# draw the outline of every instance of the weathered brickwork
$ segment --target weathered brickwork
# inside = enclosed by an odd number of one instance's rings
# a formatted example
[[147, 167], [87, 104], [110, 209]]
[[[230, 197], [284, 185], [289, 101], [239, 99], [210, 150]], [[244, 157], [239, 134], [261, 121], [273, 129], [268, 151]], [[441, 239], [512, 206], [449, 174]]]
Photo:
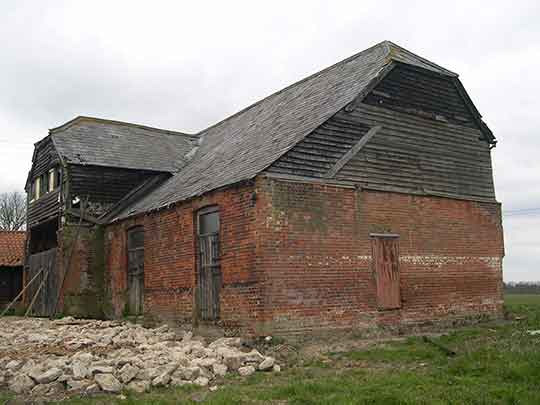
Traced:
[[[58, 305], [59, 312], [76, 316], [101, 318], [107, 314], [107, 301], [103, 300], [103, 292], [105, 285], [104, 275], [105, 269], [103, 250], [103, 229], [98, 226], [81, 226], [77, 232], [78, 224], [65, 224], [59, 233], [59, 246], [57, 251], [60, 255], [56, 261], [56, 271], [58, 275], [59, 290], [65, 273], [65, 278], [62, 292]], [[69, 267], [66, 272], [64, 268], [69, 263]], [[76, 243], [72, 252], [72, 243]]]
[[[502, 258], [504, 254], [499, 204], [443, 198], [358, 190], [341, 186], [301, 183], [258, 177], [257, 182], [214, 192], [170, 208], [108, 226], [105, 232], [106, 287], [112, 310], [110, 316], [119, 317], [124, 314], [127, 298], [127, 268], [126, 240], [128, 228], [142, 224], [145, 229], [145, 259], [144, 314], [148, 321], [193, 324], [194, 288], [196, 284], [196, 211], [216, 204], [220, 209], [221, 263], [223, 282], [221, 293], [219, 325], [228, 328], [240, 328], [249, 333], [299, 334], [335, 330], [362, 330], [385, 326], [395, 327], [444, 320], [462, 320], [469, 317], [498, 316], [502, 309]], [[377, 308], [375, 282], [372, 270], [370, 232], [386, 232], [399, 234], [402, 309], [381, 311]]]
[[[291, 333], [340, 328], [359, 329], [385, 325], [404, 325], [485, 315], [498, 316], [502, 309], [502, 271], [503, 243], [499, 204], [383, 192], [363, 191], [343, 187], [259, 179], [257, 193], [261, 205], [258, 219], [261, 243], [260, 256], [261, 265], [266, 276], [264, 322], [268, 330]], [[371, 266], [371, 248], [369, 235], [383, 232], [399, 234], [402, 309], [379, 312], [376, 305], [375, 282]]]
[[207, 194], [200, 198], [178, 204], [174, 207], [109, 226], [106, 231], [106, 255], [109, 284], [108, 296], [112, 303], [113, 315], [119, 317], [124, 313], [127, 300], [127, 267], [126, 240], [128, 228], [142, 224], [145, 230], [144, 255], [144, 311], [146, 320], [156, 322], [191, 323], [193, 319], [194, 303], [194, 289], [196, 281], [196, 214], [199, 209], [215, 205], [219, 207], [220, 219], [221, 267], [223, 284], [220, 297], [220, 324], [226, 328], [246, 327], [253, 324], [259, 312], [261, 292], [260, 285], [261, 276], [255, 269], [256, 245], [254, 185], [246, 184]]

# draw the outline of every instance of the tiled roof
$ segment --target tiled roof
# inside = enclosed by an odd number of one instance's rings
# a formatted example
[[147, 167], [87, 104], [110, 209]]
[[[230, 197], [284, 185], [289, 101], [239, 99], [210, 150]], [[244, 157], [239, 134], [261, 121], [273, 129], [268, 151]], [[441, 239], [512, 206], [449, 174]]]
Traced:
[[277, 92], [199, 133], [201, 144], [195, 155], [184, 168], [155, 190], [125, 209], [116, 219], [124, 218], [142, 212], [158, 209], [179, 201], [231, 184], [252, 178], [262, 171], [334, 114], [350, 103], [393, 61], [410, 64], [448, 76], [456, 77], [457, 75], [388, 41], [384, 41], [376, 45]]
[[26, 233], [22, 231], [4, 231], [0, 230], [0, 266], [19, 266], [23, 264], [24, 253], [25, 249], [25, 243]]
[[91, 117], [80, 116], [59, 127], [50, 130], [53, 142], [58, 152], [67, 163], [72, 164], [90, 165], [169, 172], [175, 172], [184, 166], [187, 160], [186, 155], [197, 145], [197, 136], [134, 124]]

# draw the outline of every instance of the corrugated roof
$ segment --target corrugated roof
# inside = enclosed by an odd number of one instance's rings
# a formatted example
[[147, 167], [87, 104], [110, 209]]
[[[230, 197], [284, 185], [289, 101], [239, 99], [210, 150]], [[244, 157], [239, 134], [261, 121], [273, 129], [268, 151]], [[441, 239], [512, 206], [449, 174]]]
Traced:
[[174, 172], [184, 166], [187, 160], [184, 156], [197, 145], [197, 136], [128, 123], [81, 116], [76, 118], [61, 126], [50, 130], [50, 135], [58, 152], [67, 163], [160, 171]]
[[338, 111], [348, 105], [394, 61], [417, 66], [444, 75], [456, 78], [456, 74], [408, 51], [387, 40], [308, 77], [273, 94], [199, 133], [200, 145], [192, 159], [177, 173], [155, 190], [124, 209], [115, 219], [121, 219], [140, 213], [159, 209], [218, 188], [253, 178]]
[[0, 230], [0, 266], [21, 266], [23, 262], [25, 247], [25, 243], [26, 233], [23, 231], [6, 231]]

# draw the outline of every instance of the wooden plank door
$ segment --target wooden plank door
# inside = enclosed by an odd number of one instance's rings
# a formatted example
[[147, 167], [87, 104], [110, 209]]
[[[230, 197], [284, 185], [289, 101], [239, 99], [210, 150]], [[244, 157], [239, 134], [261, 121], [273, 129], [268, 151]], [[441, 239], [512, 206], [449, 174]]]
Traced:
[[[29, 256], [26, 264], [27, 280], [35, 279], [25, 292], [25, 304], [28, 304], [35, 298], [34, 304], [31, 310], [31, 314], [37, 316], [51, 316], [53, 314], [58, 297], [61, 281], [56, 266], [56, 258], [57, 250], [54, 248], [45, 251], [33, 254]], [[38, 276], [34, 279], [37, 274]]]
[[198, 276], [197, 297], [198, 317], [200, 320], [211, 321], [219, 319], [220, 309], [220, 291], [222, 282], [220, 265], [219, 212], [216, 208], [212, 207], [207, 209], [201, 210], [198, 214]]
[[139, 315], [143, 314], [144, 294], [144, 230], [141, 226], [128, 230], [128, 266], [127, 270], [128, 284], [128, 308], [130, 315]]
[[400, 283], [399, 260], [399, 236], [394, 234], [371, 234], [373, 268], [376, 282], [376, 286], [377, 302], [379, 309], [396, 309], [401, 307]]

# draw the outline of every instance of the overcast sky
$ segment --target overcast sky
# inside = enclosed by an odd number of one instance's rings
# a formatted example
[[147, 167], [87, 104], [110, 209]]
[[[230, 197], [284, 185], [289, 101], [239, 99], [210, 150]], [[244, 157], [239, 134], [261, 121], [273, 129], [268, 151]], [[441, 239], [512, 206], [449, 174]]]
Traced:
[[540, 138], [538, 118], [540, 114], [540, 2], [536, 1], [387, 1], [274, 1], [269, 2], [119, 1], [0, 1], [0, 191], [21, 190], [31, 163], [33, 143], [47, 135], [47, 130], [82, 114], [133, 122], [188, 132], [196, 132], [271, 93], [310, 74], [383, 40], [388, 39], [457, 73], [500, 143], [492, 152], [497, 196], [505, 211], [539, 208], [535, 211], [520, 211], [504, 215], [506, 254], [504, 266], [505, 280], [540, 280]]

